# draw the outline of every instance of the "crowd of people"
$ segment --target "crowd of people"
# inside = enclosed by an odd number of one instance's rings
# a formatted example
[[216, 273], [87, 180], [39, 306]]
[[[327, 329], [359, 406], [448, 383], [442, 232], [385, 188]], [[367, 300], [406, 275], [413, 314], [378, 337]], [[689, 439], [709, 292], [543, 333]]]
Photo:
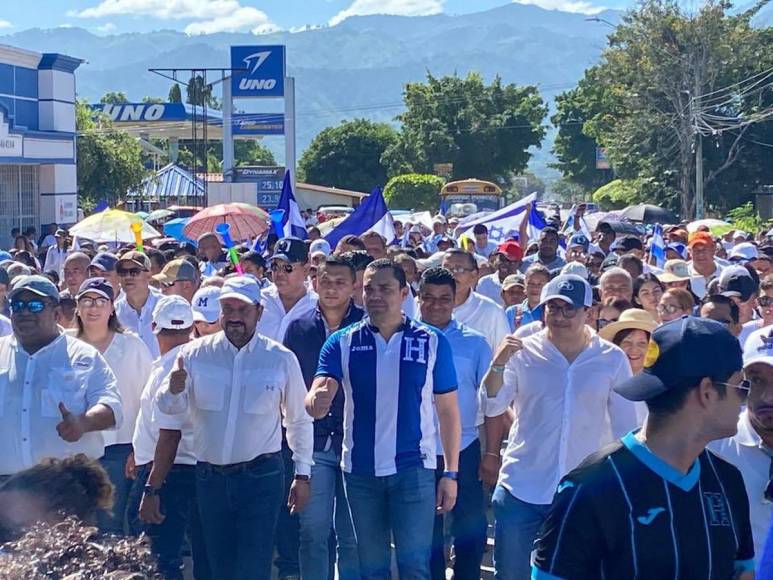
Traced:
[[[25, 578], [40, 572], [22, 548], [41, 522], [61, 531], [55, 541], [91, 541], [95, 529], [125, 546], [128, 556], [115, 566], [157, 578], [182, 579], [188, 554], [196, 580], [278, 579], [341, 580], [399, 578], [442, 580], [450, 567], [457, 580], [480, 578], [487, 541], [489, 505], [493, 514], [495, 578], [505, 580], [569, 578], [753, 578], [773, 578], [773, 294], [773, 242], [765, 233], [688, 231], [685, 223], [662, 228], [665, 246], [655, 251], [652, 233], [620, 235], [609, 221], [589, 233], [580, 219], [562, 229], [548, 225], [531, 241], [526, 228], [497, 244], [482, 223], [464, 232], [439, 214], [430, 228], [396, 221], [394, 241], [372, 231], [343, 237], [333, 248], [310, 223], [306, 239], [271, 236], [262, 251], [244, 244], [232, 264], [217, 233], [205, 233], [196, 242], [109, 246], [79, 240], [75, 249], [66, 231], [55, 226], [36, 242], [33, 229], [14, 236], [14, 248], [0, 255], [0, 538], [5, 556]], [[146, 536], [153, 562], [133, 539]], [[88, 526], [82, 536], [69, 530], [75, 520]]]

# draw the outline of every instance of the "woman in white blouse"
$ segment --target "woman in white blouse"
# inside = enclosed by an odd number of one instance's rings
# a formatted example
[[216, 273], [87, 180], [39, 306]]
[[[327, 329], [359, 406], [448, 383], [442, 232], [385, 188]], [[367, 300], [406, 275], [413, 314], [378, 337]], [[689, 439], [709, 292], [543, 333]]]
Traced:
[[100, 527], [106, 532], [124, 535], [126, 504], [132, 481], [126, 477], [126, 464], [132, 453], [131, 441], [140, 404], [140, 396], [151, 371], [152, 357], [148, 348], [139, 337], [122, 329], [116, 315], [113, 302], [116, 291], [104, 278], [90, 278], [83, 283], [77, 296], [77, 338], [95, 347], [104, 357], [116, 377], [124, 411], [123, 425], [117, 430], [103, 431], [105, 453], [100, 461], [108, 473], [115, 488], [114, 504], [112, 514], [103, 513], [99, 519]]

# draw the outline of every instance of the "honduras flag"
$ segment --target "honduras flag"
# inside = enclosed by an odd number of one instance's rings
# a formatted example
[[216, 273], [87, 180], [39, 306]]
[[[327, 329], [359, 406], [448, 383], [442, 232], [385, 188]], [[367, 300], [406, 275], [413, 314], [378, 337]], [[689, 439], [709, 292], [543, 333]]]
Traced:
[[[532, 193], [522, 199], [495, 212], [485, 214], [471, 221], [459, 225], [456, 230], [457, 236], [461, 238], [472, 238], [473, 227], [478, 224], [487, 226], [489, 239], [496, 243], [500, 243], [509, 238], [519, 238], [519, 231], [527, 205], [532, 202], [532, 210], [529, 216], [529, 237], [535, 239], [539, 237], [539, 233], [545, 226], [545, 222], [536, 210], [536, 193]], [[522, 246], [525, 241], [521, 241]]]
[[656, 260], [656, 266], [659, 268], [663, 268], [665, 264], [666, 250], [666, 246], [663, 235], [663, 230], [661, 224], [656, 224], [654, 230], [651, 242], [651, 254]]
[[293, 194], [289, 170], [286, 170], [282, 191], [279, 199], [277, 208], [284, 211], [281, 222], [283, 237], [293, 236], [302, 239], [307, 239], [307, 233], [304, 220], [301, 215], [299, 207]]
[[381, 188], [375, 188], [365, 200], [344, 220], [324, 238], [334, 250], [342, 237], [350, 234], [358, 236], [367, 232], [373, 231], [385, 238], [386, 244], [390, 244], [396, 237], [392, 217], [388, 210]]

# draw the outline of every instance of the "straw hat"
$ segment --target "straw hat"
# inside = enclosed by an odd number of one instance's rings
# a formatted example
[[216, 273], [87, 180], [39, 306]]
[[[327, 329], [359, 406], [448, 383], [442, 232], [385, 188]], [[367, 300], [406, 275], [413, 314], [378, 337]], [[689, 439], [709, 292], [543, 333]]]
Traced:
[[665, 263], [663, 272], [657, 275], [658, 279], [663, 283], [679, 282], [689, 280], [691, 277], [689, 273], [688, 263], [686, 261], [677, 259], [669, 260]]
[[620, 331], [631, 329], [641, 330], [651, 334], [658, 325], [657, 323], [649, 313], [641, 309], [633, 308], [624, 311], [616, 322], [612, 322], [600, 330], [598, 333], [602, 338], [611, 342]]

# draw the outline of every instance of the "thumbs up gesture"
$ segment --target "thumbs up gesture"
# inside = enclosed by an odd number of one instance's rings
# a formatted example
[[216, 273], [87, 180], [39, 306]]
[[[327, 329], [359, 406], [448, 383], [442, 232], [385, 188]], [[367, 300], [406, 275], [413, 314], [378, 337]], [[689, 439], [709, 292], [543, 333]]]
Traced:
[[188, 375], [185, 369], [182, 355], [179, 355], [176, 364], [176, 368], [171, 372], [170, 377], [169, 389], [172, 394], [177, 394], [181, 393], [185, 390], [185, 386]]
[[325, 416], [329, 411], [333, 400], [336, 394], [338, 387], [338, 383], [334, 378], [328, 377], [319, 377], [315, 382], [311, 395], [310, 405], [311, 409], [311, 415], [315, 418], [319, 418]]
[[63, 402], [59, 402], [58, 407], [62, 417], [62, 421], [57, 424], [56, 428], [59, 435], [62, 439], [68, 442], [77, 442], [83, 435], [86, 431], [81, 417], [70, 412]]

